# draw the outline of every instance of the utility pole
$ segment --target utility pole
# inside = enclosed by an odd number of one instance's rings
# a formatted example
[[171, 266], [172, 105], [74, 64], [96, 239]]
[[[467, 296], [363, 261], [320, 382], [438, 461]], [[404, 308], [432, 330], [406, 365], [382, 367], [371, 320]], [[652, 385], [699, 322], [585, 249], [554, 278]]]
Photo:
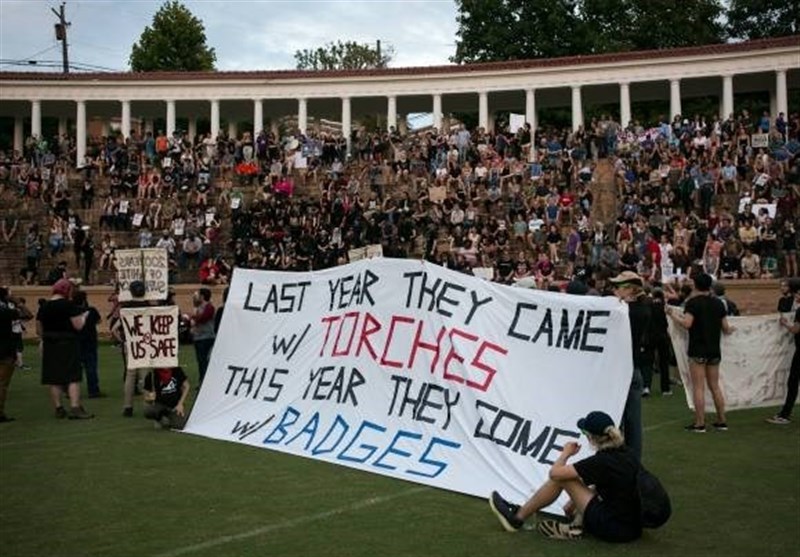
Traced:
[[59, 22], [55, 24], [55, 29], [56, 39], [62, 42], [62, 53], [63, 73], [69, 73], [68, 45], [67, 40], [67, 29], [70, 23], [65, 20], [65, 2], [62, 2], [59, 12], [52, 8], [51, 11], [59, 18]]
[[377, 39], [376, 44], [377, 61], [377, 65], [378, 69], [383, 67], [381, 56], [381, 41]]

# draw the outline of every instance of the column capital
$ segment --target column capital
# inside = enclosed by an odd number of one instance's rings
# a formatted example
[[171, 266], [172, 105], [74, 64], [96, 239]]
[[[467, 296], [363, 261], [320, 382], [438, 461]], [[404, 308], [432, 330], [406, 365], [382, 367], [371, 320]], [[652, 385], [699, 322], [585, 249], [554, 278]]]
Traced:
[[617, 84], [621, 87], [628, 87], [630, 86], [630, 82], [628, 81], [621, 81]]

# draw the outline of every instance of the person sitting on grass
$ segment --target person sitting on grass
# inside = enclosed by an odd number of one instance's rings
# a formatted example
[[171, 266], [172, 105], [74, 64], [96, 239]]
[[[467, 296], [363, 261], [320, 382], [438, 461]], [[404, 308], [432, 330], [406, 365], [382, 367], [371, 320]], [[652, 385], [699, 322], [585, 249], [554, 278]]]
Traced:
[[156, 421], [156, 425], [160, 424], [162, 428], [182, 429], [186, 420], [184, 405], [190, 391], [190, 383], [181, 367], [173, 367], [169, 368], [156, 368], [146, 375], [144, 385], [144, 398], [147, 403], [145, 407], [145, 417]]
[[566, 461], [581, 450], [577, 442], [567, 442], [560, 455], [551, 468], [548, 479], [523, 506], [509, 503], [494, 491], [489, 498], [490, 507], [506, 531], [513, 532], [520, 530], [526, 520], [537, 512], [555, 502], [564, 490], [571, 499], [564, 509], [573, 520], [570, 524], [550, 519], [539, 521], [537, 528], [544, 536], [555, 539], [578, 539], [584, 531], [600, 539], [611, 542], [629, 542], [640, 538], [642, 533], [641, 506], [637, 488], [637, 476], [640, 466], [636, 457], [625, 444], [621, 431], [615, 426], [611, 417], [604, 412], [594, 411], [578, 421], [577, 425], [597, 452], [592, 456], [571, 464]]

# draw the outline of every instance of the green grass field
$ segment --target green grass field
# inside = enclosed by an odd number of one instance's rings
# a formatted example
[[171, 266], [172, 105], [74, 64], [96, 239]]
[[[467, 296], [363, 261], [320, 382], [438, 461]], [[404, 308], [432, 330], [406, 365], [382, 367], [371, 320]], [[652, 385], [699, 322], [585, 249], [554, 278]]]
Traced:
[[[503, 532], [484, 500], [269, 451], [155, 429], [138, 413], [132, 420], [121, 417], [121, 360], [118, 351], [105, 345], [101, 350], [101, 387], [110, 397], [85, 402], [98, 418], [87, 421], [55, 420], [44, 387], [39, 385], [38, 366], [14, 376], [6, 412], [17, 420], [0, 426], [0, 556], [35, 556], [303, 556], [307, 555], [356, 556], [559, 556], [576, 555], [755, 556], [800, 554], [800, 439], [797, 422], [785, 427], [765, 425], [770, 408], [730, 413], [730, 432], [689, 435], [681, 428], [691, 419], [680, 390], [670, 399], [656, 395], [645, 401], [645, 464], [661, 478], [673, 497], [673, 518], [663, 529], [647, 531], [642, 541], [619, 547], [587, 538], [576, 542], [550, 541], [531, 531], [510, 534]], [[192, 349], [181, 354], [191, 378], [196, 376]], [[28, 363], [36, 361], [36, 348], [26, 348]]]

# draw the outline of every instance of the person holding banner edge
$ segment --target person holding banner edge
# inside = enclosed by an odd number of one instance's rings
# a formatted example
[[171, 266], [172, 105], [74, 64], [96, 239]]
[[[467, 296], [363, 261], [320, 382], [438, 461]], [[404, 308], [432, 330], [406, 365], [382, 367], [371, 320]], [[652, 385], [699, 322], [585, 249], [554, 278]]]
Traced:
[[[800, 382], [800, 306], [795, 311], [794, 321], [792, 323], [784, 317], [780, 317], [780, 325], [792, 334], [794, 338], [795, 349], [791, 364], [787, 385], [787, 392], [784, 404], [779, 412], [774, 416], [767, 418], [766, 422], [776, 425], [787, 425], [791, 423], [791, 414], [797, 398], [798, 392], [798, 386]], [[791, 290], [796, 304], [800, 304], [800, 281], [794, 280], [789, 283], [790, 292]]]
[[537, 531], [550, 538], [566, 540], [580, 538], [584, 531], [602, 540], [612, 542], [629, 542], [640, 538], [642, 533], [641, 505], [637, 488], [637, 474], [641, 466], [635, 454], [625, 444], [623, 435], [608, 414], [595, 410], [577, 422], [578, 428], [584, 433], [592, 447], [596, 450], [595, 454], [571, 465], [566, 462], [580, 451], [581, 446], [573, 441], [566, 443], [560, 455], [550, 469], [549, 478], [526, 503], [520, 506], [508, 502], [496, 491], [489, 496], [490, 507], [506, 531], [513, 532], [520, 530], [528, 518], [556, 501], [564, 490], [571, 498], [564, 510], [573, 518], [571, 524], [550, 519], [539, 521]]
[[693, 277], [694, 293], [686, 302], [683, 315], [679, 316], [670, 305], [666, 307], [667, 315], [678, 325], [688, 330], [689, 335], [688, 352], [694, 411], [694, 422], [685, 427], [688, 432], [705, 433], [705, 388], [707, 384], [712, 395], [718, 420], [712, 424], [717, 431], [724, 431], [728, 429], [725, 413], [725, 398], [719, 383], [719, 367], [721, 359], [721, 351], [720, 347], [721, 333], [728, 335], [734, 332], [735, 328], [728, 324], [727, 310], [721, 301], [711, 295], [713, 280], [711, 276], [705, 273], [699, 273]]

